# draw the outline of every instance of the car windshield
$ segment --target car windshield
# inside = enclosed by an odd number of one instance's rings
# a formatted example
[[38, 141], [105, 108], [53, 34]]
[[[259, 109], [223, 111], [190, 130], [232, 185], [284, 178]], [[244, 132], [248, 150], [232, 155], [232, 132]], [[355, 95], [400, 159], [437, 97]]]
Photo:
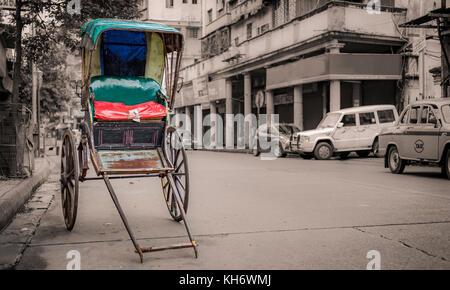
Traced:
[[280, 132], [286, 134], [290, 135], [295, 133], [300, 132], [300, 130], [297, 126], [293, 125], [280, 125]]
[[450, 105], [445, 105], [443, 106], [442, 107], [442, 114], [444, 119], [446, 123], [450, 123]]
[[332, 128], [335, 126], [339, 119], [341, 115], [340, 113], [329, 113], [331, 114], [327, 114], [324, 119], [320, 122], [317, 128], [319, 129], [328, 128]]

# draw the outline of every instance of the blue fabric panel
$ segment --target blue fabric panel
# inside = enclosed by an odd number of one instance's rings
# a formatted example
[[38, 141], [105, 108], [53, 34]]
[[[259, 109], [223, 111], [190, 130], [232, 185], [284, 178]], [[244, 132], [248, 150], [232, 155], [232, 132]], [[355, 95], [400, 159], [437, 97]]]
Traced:
[[103, 34], [101, 59], [102, 67], [102, 74], [108, 76], [133, 77], [145, 76], [145, 72], [147, 45], [145, 34], [144, 32], [129, 31], [111, 30], [112, 31], [107, 31]]

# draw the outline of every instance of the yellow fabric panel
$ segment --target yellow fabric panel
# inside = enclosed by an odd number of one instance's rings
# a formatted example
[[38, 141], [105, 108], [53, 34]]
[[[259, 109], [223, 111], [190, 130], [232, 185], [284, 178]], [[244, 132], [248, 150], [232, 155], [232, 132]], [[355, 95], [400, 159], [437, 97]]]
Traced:
[[100, 39], [97, 45], [97, 49], [91, 52], [93, 53], [92, 60], [91, 77], [100, 76], [102, 75], [101, 66], [100, 52], [101, 50], [101, 41]]
[[160, 84], [161, 84], [163, 78], [165, 62], [164, 49], [164, 44], [160, 34], [156, 33], [146, 33], [147, 43], [147, 54], [146, 56], [147, 60], [145, 74], [145, 78], [151, 78], [155, 80]]

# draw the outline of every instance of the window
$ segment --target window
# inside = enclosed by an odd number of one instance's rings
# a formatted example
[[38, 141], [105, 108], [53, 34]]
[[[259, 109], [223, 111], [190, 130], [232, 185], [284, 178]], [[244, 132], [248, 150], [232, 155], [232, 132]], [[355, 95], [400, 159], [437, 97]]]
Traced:
[[450, 105], [445, 105], [443, 106], [442, 107], [442, 114], [444, 119], [446, 123], [450, 123]]
[[412, 108], [411, 108], [410, 112], [410, 116], [409, 123], [412, 124], [416, 124], [418, 123], [418, 119], [419, 111], [420, 107], [414, 107]]
[[197, 4], [198, 1], [196, 0], [192, 0], [192, 4]]
[[212, 9], [211, 9], [207, 11], [208, 17], [208, 23], [211, 23], [213, 21], [212, 16]]
[[408, 120], [409, 116], [409, 108], [408, 110], [404, 112], [401, 118], [401, 122], [399, 123], [403, 124], [406, 124]]
[[406, 124], [408, 122], [409, 116], [409, 109], [406, 111], [405, 111], [401, 119], [401, 123], [404, 124]]
[[217, 11], [220, 11], [224, 9], [225, 5], [225, 1], [223, 0], [216, 0], [216, 3]]
[[356, 126], [356, 119], [355, 114], [351, 114], [347, 115], [344, 115], [343, 119], [342, 117], [342, 122], [344, 126], [345, 127]]
[[248, 23], [250, 24], [247, 24], [247, 39], [253, 38], [252, 37], [252, 23]]
[[198, 37], [199, 28], [195, 27], [188, 27], [187, 30], [187, 35], [189, 38], [193, 38], [197, 39]]
[[284, 21], [287, 22], [289, 21], [289, 2], [291, 1], [287, 0], [284, 0]]
[[174, 0], [166, 0], [166, 8], [173, 8], [174, 6]]
[[269, 24], [265, 24], [259, 27], [258, 28], [258, 35], [262, 34], [269, 30]]
[[383, 110], [381, 111], [377, 111], [377, 113], [380, 124], [387, 123], [391, 123], [395, 121], [395, 116], [393, 110]]
[[182, 2], [183, 4], [187, 4], [188, 2], [188, 0], [183, 0]]
[[427, 122], [429, 109], [426, 105], [425, 107], [423, 107], [421, 115], [421, 122], [422, 124], [426, 124]]
[[367, 113], [360, 113], [359, 116], [360, 121], [360, 125], [371, 125], [376, 124], [375, 115], [373, 112], [369, 112]]
[[437, 120], [435, 115], [433, 111], [429, 106], [425, 106], [422, 110], [421, 123], [424, 124], [432, 124], [436, 125], [437, 124]]

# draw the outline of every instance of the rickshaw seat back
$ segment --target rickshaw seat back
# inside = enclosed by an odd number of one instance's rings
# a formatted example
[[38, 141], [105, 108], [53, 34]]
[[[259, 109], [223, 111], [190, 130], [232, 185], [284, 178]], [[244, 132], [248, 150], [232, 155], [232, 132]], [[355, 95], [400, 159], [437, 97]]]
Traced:
[[94, 95], [96, 101], [101, 101], [115, 103], [122, 103], [128, 106], [132, 106], [152, 101], [165, 105], [165, 102], [158, 95], [159, 93], [164, 95], [158, 82], [150, 78], [128, 77], [106, 76], [98, 76], [91, 79], [90, 90]]

